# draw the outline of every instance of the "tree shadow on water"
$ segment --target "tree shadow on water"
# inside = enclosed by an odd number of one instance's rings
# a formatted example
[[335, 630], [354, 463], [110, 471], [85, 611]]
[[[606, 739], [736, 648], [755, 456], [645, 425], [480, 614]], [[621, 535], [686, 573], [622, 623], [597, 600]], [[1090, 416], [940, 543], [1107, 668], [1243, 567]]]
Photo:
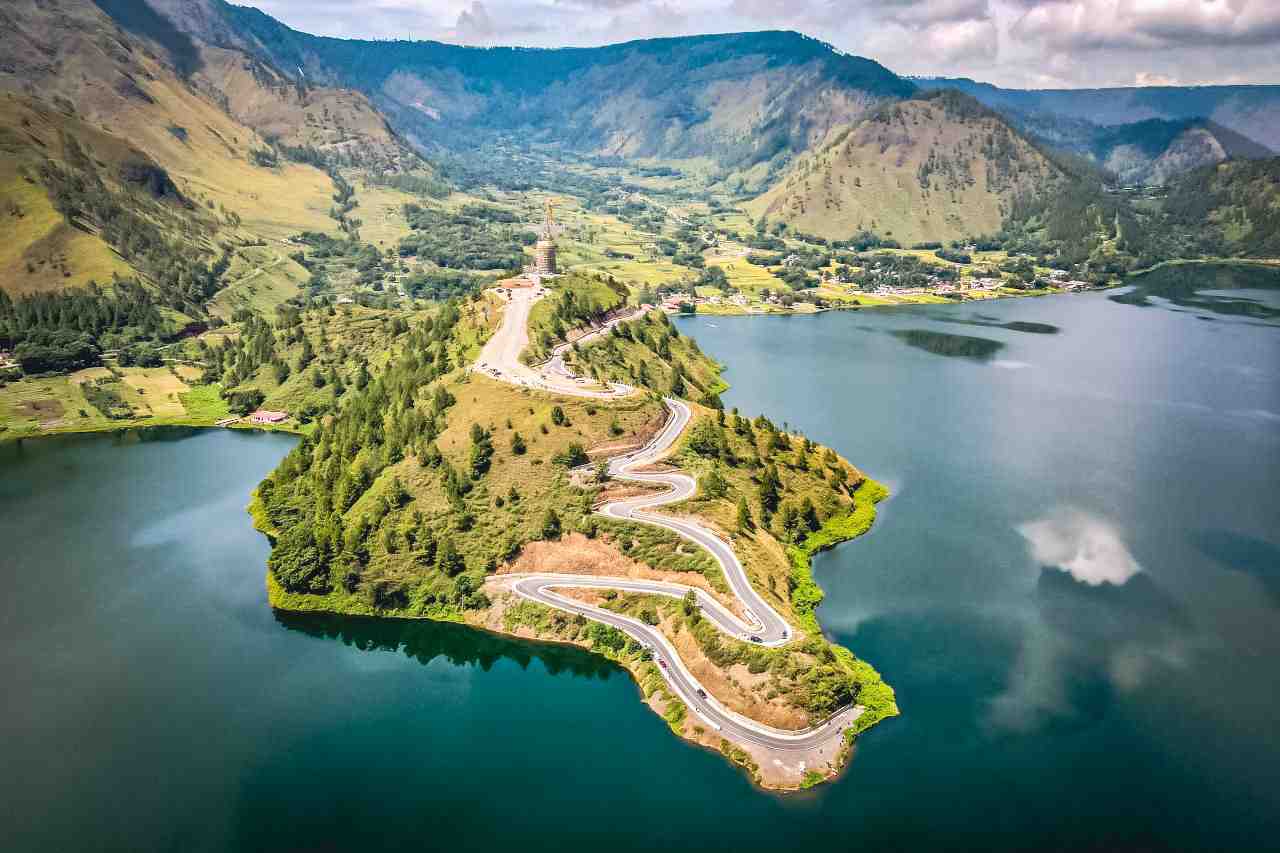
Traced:
[[1231, 571], [1249, 575], [1256, 579], [1266, 592], [1273, 606], [1280, 607], [1280, 546], [1251, 536], [1221, 529], [1208, 529], [1194, 532], [1190, 538], [1192, 545], [1204, 555]]
[[440, 656], [454, 665], [476, 665], [486, 672], [502, 659], [509, 659], [525, 669], [535, 660], [540, 661], [549, 674], [567, 673], [577, 677], [605, 680], [623, 670], [605, 658], [571, 646], [512, 639], [467, 626], [437, 621], [350, 616], [316, 613], [299, 613], [276, 610], [274, 614], [276, 622], [286, 629], [318, 638], [342, 641], [344, 645], [364, 651], [398, 651], [426, 666]]

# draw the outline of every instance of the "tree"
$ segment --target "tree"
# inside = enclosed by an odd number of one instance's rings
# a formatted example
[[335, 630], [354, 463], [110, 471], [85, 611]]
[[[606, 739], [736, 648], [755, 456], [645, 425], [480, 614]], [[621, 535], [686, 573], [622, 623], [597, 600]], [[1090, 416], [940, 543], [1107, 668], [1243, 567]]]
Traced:
[[681, 367], [677, 364], [674, 368], [673, 374], [669, 390], [669, 396], [674, 397], [682, 397], [686, 392], [685, 383], [682, 374]]
[[691, 589], [682, 597], [682, 610], [685, 615], [691, 618], [692, 621], [696, 621], [700, 615], [700, 608], [697, 601], [696, 593]]
[[737, 523], [739, 531], [746, 532], [753, 529], [754, 525], [746, 498], [740, 496], [737, 505]]
[[609, 469], [609, 465], [607, 460], [602, 459], [596, 464], [594, 474], [595, 483], [606, 483], [610, 478]]
[[562, 530], [561, 520], [559, 516], [553, 508], [548, 508], [543, 518], [541, 526], [541, 538], [545, 540], [552, 540], [557, 539], [561, 536]]
[[550, 417], [553, 424], [557, 426], [565, 426], [569, 424], [568, 419], [562, 407], [557, 405], [552, 408]]
[[527, 447], [525, 439], [517, 432], [512, 435], [510, 446], [511, 450], [514, 455], [521, 455], [525, 454]]
[[246, 389], [222, 393], [228, 404], [228, 408], [233, 412], [242, 415], [246, 415], [258, 409], [266, 398], [263, 392], [257, 389]]
[[446, 537], [438, 548], [438, 564], [441, 571], [452, 578], [466, 569], [465, 562], [462, 556], [458, 551], [455, 543], [452, 537]]
[[490, 433], [477, 425], [473, 423], [471, 431], [472, 444], [469, 454], [469, 459], [472, 479], [479, 479], [489, 470], [493, 453], [493, 448]]
[[792, 503], [788, 502], [782, 505], [779, 515], [779, 524], [785, 540], [793, 542], [798, 541], [802, 523], [800, 513]]
[[701, 486], [703, 493], [706, 497], [716, 499], [724, 497], [727, 492], [728, 486], [727, 482], [720, 472], [718, 466], [714, 466], [701, 480]]
[[777, 509], [780, 498], [779, 491], [780, 483], [776, 469], [773, 465], [769, 465], [761, 477], [758, 489], [758, 496], [766, 518]]
[[556, 454], [553, 458], [554, 462], [569, 468], [573, 468], [587, 464], [590, 460], [581, 443], [573, 442], [563, 452]]
[[801, 519], [805, 526], [810, 531], [817, 531], [821, 526], [815, 507], [810, 497], [806, 495], [803, 500], [801, 505], [800, 512]]

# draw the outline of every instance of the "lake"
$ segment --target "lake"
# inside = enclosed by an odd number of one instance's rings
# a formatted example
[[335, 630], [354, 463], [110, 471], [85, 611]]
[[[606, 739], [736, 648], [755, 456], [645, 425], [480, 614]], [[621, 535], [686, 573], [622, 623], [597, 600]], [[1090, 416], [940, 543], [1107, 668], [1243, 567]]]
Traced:
[[612, 850], [695, 849], [1256, 849], [1280, 830], [1280, 736], [1274, 724], [1280, 668], [1280, 329], [1239, 302], [1268, 303], [1268, 292], [1244, 288], [1196, 300], [1097, 294], [781, 318], [691, 318], [680, 325], [728, 367], [726, 405], [771, 415], [834, 447], [893, 490], [871, 534], [817, 558], [816, 575], [829, 594], [818, 616], [832, 636], [875, 664], [896, 689], [903, 714], [866, 734], [839, 782], [788, 798], [762, 793], [718, 756], [676, 740], [619, 668], [575, 649], [513, 642], [450, 625], [274, 614], [264, 604], [265, 541], [243, 513], [249, 492], [293, 444], [289, 437], [226, 431], [171, 431], [51, 439], [0, 446], [0, 566], [5, 707], [0, 726], [5, 755], [0, 826], [7, 850], [375, 850], [379, 849], [550, 850], [589, 844]]

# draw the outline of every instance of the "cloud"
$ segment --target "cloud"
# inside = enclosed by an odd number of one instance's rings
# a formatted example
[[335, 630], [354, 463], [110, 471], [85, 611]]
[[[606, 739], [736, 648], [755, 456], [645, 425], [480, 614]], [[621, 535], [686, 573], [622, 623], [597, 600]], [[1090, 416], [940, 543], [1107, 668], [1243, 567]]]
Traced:
[[969, 21], [988, 20], [992, 17], [989, 0], [889, 0], [881, 5], [885, 18], [905, 25], [926, 26], [942, 23], [952, 23]]
[[1180, 81], [1176, 78], [1171, 76], [1149, 71], [1140, 71], [1135, 74], [1134, 85], [1139, 87], [1154, 86], [1173, 86], [1180, 85]]
[[1111, 48], [1138, 50], [1155, 50], [1183, 46], [1209, 46], [1219, 48], [1235, 45], [1261, 45], [1280, 41], [1280, 4], [1272, 0], [1054, 0], [1031, 3], [1021, 0], [1014, 7], [1023, 7], [1022, 15], [1010, 26], [1010, 34], [1016, 39], [1040, 42], [1056, 50], [1093, 50]]
[[478, 0], [474, 0], [469, 8], [464, 10], [459, 14], [455, 28], [455, 33], [459, 41], [471, 43], [483, 43], [496, 34], [493, 23], [484, 4]]
[[875, 59], [898, 73], [937, 76], [971, 76], [1001, 85], [1022, 86], [1132, 85], [1139, 74], [1196, 82], [1280, 82], [1280, 0], [361, 0], [236, 0], [248, 2], [306, 32], [339, 37], [435, 39], [476, 44], [517, 44], [549, 47], [599, 45], [646, 37], [769, 29], [793, 29], [823, 40], [842, 50]]
[[1053, 567], [1068, 573], [1078, 581], [1094, 587], [1105, 583], [1121, 585], [1141, 571], [1141, 567], [1126, 548], [1115, 529], [1105, 522], [1075, 509], [1059, 508], [1043, 519], [1022, 525], [1017, 530], [1029, 542], [1032, 558], [1040, 565]]

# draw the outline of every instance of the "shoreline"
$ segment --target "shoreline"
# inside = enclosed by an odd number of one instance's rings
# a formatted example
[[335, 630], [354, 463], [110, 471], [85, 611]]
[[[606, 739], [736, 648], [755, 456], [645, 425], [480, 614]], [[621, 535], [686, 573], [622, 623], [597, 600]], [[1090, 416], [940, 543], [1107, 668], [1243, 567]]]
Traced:
[[[768, 754], [759, 748], [732, 742], [694, 723], [692, 732], [684, 724], [694, 720], [685, 703], [664, 688], [647, 691], [645, 682], [658, 673], [652, 661], [634, 659], [578, 640], [544, 636], [523, 624], [509, 629], [501, 624], [507, 606], [520, 599], [512, 593], [483, 612], [483, 619], [468, 619], [464, 613], [436, 608], [432, 612], [416, 614], [380, 611], [362, 603], [359, 609], [341, 609], [331, 597], [300, 596], [286, 592], [267, 569], [264, 576], [268, 604], [273, 610], [298, 613], [319, 613], [342, 617], [448, 622], [517, 641], [569, 646], [606, 658], [629, 673], [644, 703], [683, 741], [718, 754], [744, 771], [757, 789], [776, 795], [797, 793], [840, 778], [849, 767], [857, 738], [880, 722], [899, 714], [894, 692], [875, 669], [844, 646], [831, 645], [866, 670], [862, 689], [871, 688], [877, 701], [874, 706], [858, 701], [855, 706], [862, 708], [853, 725], [842, 730], [839, 750], [821, 770], [806, 769], [796, 782], [767, 777], [752, 753]], [[870, 488], [870, 502], [856, 505], [850, 513], [831, 520], [801, 545], [786, 548], [794, 570], [803, 572], [808, 584], [820, 594], [812, 608], [799, 615], [807, 628], [823, 633], [815, 613], [826, 594], [812, 577], [812, 556], [858, 538], [870, 531], [878, 514], [878, 504], [889, 496], [887, 486], [867, 477], [862, 488]], [[255, 528], [274, 543], [275, 533], [262, 513], [256, 489], [246, 510]]]
[[0, 445], [32, 439], [41, 439], [80, 435], [110, 434], [149, 429], [184, 428], [207, 430], [234, 430], [263, 433], [281, 433], [300, 437], [306, 434], [301, 428], [266, 425], [238, 424], [219, 426], [213, 421], [202, 419], [160, 418], [152, 420], [129, 420], [116, 423], [98, 423], [82, 427], [64, 428], [17, 433], [10, 429], [0, 430]]

